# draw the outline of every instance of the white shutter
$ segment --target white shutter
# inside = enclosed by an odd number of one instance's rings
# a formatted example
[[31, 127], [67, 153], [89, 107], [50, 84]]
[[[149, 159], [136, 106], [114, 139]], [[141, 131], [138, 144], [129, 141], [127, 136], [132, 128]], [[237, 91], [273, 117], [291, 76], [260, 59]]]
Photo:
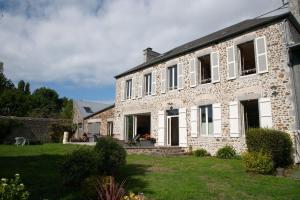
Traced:
[[197, 106], [193, 106], [192, 108], [191, 106], [191, 137], [198, 137], [198, 108]]
[[220, 81], [219, 66], [219, 56], [218, 52], [212, 52], [210, 57], [211, 59], [211, 69], [212, 79], [212, 83], [215, 83]]
[[196, 62], [196, 58], [192, 58], [192, 60], [191, 58], [189, 64], [190, 68], [189, 66], [190, 72], [190, 87], [195, 87], [197, 84], [197, 75]]
[[158, 114], [158, 133], [157, 142], [158, 146], [165, 146], [165, 111], [159, 111]]
[[166, 68], [163, 68], [161, 71], [161, 93], [165, 93], [166, 91]]
[[138, 97], [141, 98], [142, 98], [143, 94], [143, 81], [144, 77], [142, 74], [139, 78], [139, 82], [138, 93]]
[[180, 108], [179, 111], [179, 146], [182, 147], [187, 147], [187, 131], [186, 114], [186, 108]]
[[178, 89], [180, 90], [184, 88], [184, 74], [183, 67], [183, 63], [178, 63], [178, 75], [177, 73], [178, 77]]
[[235, 47], [233, 46], [227, 48], [227, 67], [228, 75], [228, 79], [232, 79], [236, 78], [236, 64]]
[[122, 79], [120, 89], [121, 97], [121, 101], [125, 101], [125, 81], [123, 80]]
[[233, 101], [235, 102], [229, 102], [229, 114], [230, 132], [230, 137], [239, 137], [240, 135], [240, 115], [239, 102], [237, 101]]
[[217, 103], [212, 105], [213, 109], [213, 124], [214, 136], [216, 137], [220, 137], [222, 135], [221, 120], [221, 104]]
[[268, 98], [260, 98], [259, 100], [259, 104], [260, 122], [260, 127], [263, 128], [272, 128], [272, 115], [271, 100]]
[[131, 99], [135, 99], [136, 95], [135, 97], [136, 93], [136, 82], [134, 77], [132, 78], [132, 82], [131, 91], [132, 91], [131, 95]]
[[155, 69], [152, 73], [151, 78], [152, 76], [152, 78], [151, 85], [152, 83], [151, 88], [151, 94], [154, 95], [156, 94], [156, 71]]
[[268, 71], [268, 67], [267, 52], [266, 39], [263, 35], [263, 37], [259, 37], [255, 39], [256, 60], [257, 68], [258, 73], [263, 73]]

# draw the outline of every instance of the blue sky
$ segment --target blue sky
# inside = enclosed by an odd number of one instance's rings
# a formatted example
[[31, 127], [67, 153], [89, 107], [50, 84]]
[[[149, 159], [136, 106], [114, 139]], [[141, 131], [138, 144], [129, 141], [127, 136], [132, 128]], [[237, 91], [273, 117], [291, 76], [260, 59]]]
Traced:
[[182, 44], [243, 20], [254, 17], [280, 6], [282, 0], [228, 0], [224, 1], [216, 0], [87, 0], [0, 0], [0, 9], [4, 16], [0, 18], [0, 59], [5, 65], [5, 74], [16, 83], [21, 79], [30, 82], [33, 89], [43, 86], [50, 87], [58, 91], [60, 95], [75, 99], [90, 100], [108, 102], [113, 102], [115, 95], [115, 80], [113, 76], [143, 62], [142, 50], [150, 46], [154, 50], [162, 53]]

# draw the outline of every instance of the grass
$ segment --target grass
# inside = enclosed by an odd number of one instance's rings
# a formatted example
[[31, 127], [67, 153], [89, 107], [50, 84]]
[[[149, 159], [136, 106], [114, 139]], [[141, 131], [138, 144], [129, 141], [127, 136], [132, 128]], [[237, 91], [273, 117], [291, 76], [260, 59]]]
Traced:
[[[282, 178], [271, 176], [254, 175], [245, 173], [244, 169], [240, 160], [223, 160], [215, 158], [179, 157], [157, 157], [138, 155], [130, 155], [128, 158], [128, 164], [123, 168], [119, 177], [121, 179], [126, 177], [127, 181], [126, 185], [127, 189], [136, 192], [143, 192], [148, 199], [163, 200], [230, 199], [299, 199], [300, 193], [300, 180], [296, 180], [289, 178]], [[77, 189], [66, 188], [61, 185], [61, 180], [58, 173], [57, 168], [58, 163], [63, 159], [63, 155], [72, 151], [79, 147], [74, 145], [45, 144], [47, 145], [28, 146], [22, 147], [0, 145], [0, 177], [11, 177], [16, 173], [20, 173], [22, 178], [32, 195], [32, 199], [82, 199], [81, 193]]]

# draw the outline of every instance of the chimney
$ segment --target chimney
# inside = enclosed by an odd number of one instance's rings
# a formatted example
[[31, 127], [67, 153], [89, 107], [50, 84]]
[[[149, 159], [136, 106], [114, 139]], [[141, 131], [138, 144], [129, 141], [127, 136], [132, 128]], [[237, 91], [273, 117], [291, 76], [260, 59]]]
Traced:
[[289, 10], [294, 16], [298, 21], [299, 23], [300, 21], [300, 0], [289, 0]]
[[149, 47], [147, 48], [143, 51], [144, 53], [143, 52], [144, 56], [144, 62], [147, 62], [156, 57], [160, 55], [160, 53], [153, 51], [152, 48]]
[[3, 62], [0, 62], [0, 73], [4, 73], [4, 71]]

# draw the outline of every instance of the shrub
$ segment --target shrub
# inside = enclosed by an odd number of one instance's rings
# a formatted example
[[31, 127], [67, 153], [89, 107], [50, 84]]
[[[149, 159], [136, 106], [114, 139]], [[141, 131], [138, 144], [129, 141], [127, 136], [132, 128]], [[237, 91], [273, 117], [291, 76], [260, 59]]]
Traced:
[[218, 158], [225, 159], [231, 159], [235, 157], [236, 156], [236, 152], [232, 146], [227, 145], [223, 147], [218, 150], [216, 155]]
[[193, 152], [194, 156], [199, 157], [203, 157], [210, 156], [210, 152], [209, 154], [205, 149], [198, 149]]
[[88, 177], [96, 174], [97, 172], [97, 166], [99, 162], [101, 159], [97, 153], [93, 150], [88, 148], [80, 148], [80, 149], [73, 151], [71, 154], [67, 155], [63, 162], [61, 163], [60, 168], [60, 173], [63, 180], [63, 183], [67, 185], [73, 185], [71, 186], [81, 185], [82, 181]]
[[260, 152], [258, 151], [270, 152], [270, 155], [271, 153], [275, 168], [280, 167], [286, 167], [292, 164], [293, 163], [292, 152], [292, 142], [290, 137], [287, 133], [280, 131], [269, 129], [249, 129], [246, 133], [246, 139], [247, 147], [249, 152]]
[[57, 143], [62, 143], [63, 137], [64, 132], [67, 131], [69, 134], [68, 138], [69, 137], [70, 139], [75, 132], [75, 128], [74, 125], [69, 124], [65, 124], [55, 123], [50, 125], [50, 137], [52, 142]]
[[261, 174], [269, 174], [273, 172], [274, 168], [274, 166], [271, 154], [267, 152], [259, 151], [261, 152], [248, 152], [243, 154], [242, 157], [244, 164], [246, 168], [246, 171]]
[[0, 199], [7, 200], [15, 200], [20, 199], [25, 200], [29, 199], [29, 193], [26, 189], [23, 183], [21, 183], [20, 175], [18, 174], [16, 174], [14, 178], [14, 179], [9, 180], [5, 178], [2, 178], [0, 184]]
[[108, 175], [112, 175], [117, 172], [120, 168], [121, 167], [126, 164], [126, 152], [125, 150], [117, 141], [110, 137], [104, 137], [99, 139], [95, 147], [96, 152], [101, 156], [103, 160], [102, 165], [98, 165], [98, 170], [102, 171], [104, 174]]

